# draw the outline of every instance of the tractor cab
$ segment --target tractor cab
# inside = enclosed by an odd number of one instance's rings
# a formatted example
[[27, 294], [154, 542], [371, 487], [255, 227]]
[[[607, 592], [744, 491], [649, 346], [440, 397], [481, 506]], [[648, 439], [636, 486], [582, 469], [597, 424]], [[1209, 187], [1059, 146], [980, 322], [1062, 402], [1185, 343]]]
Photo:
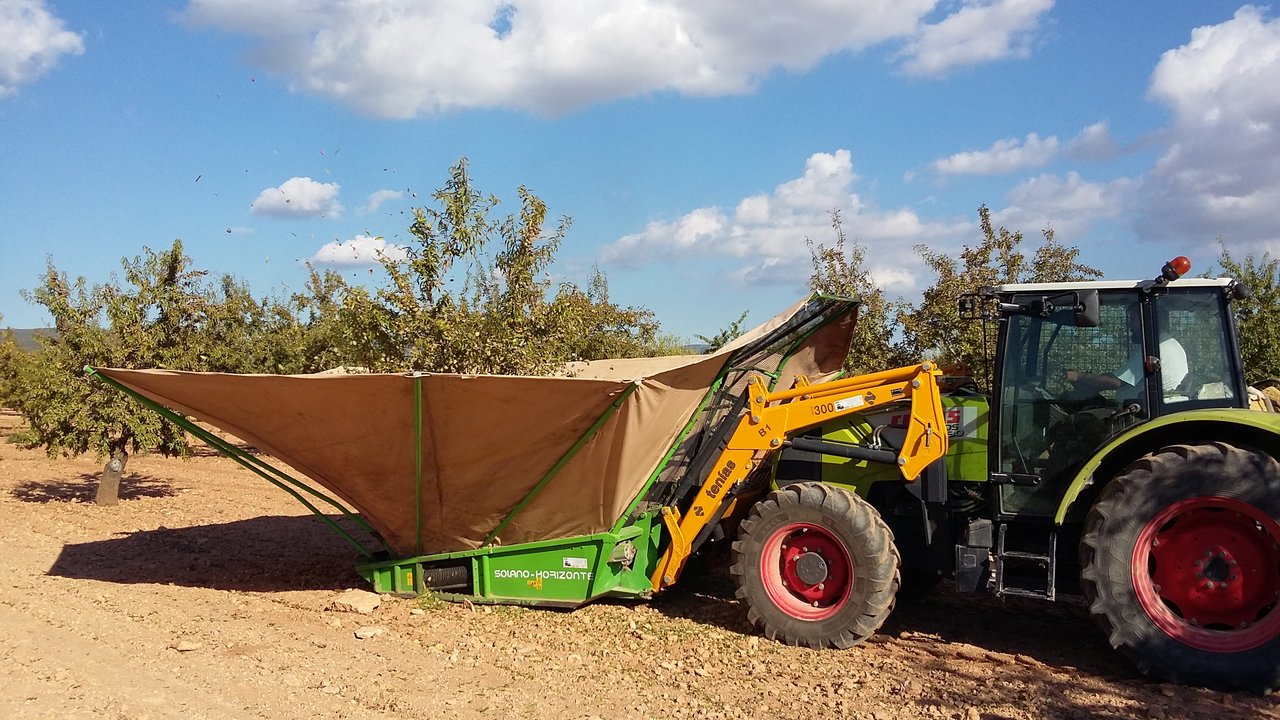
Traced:
[[1180, 279], [1174, 260], [1157, 280], [1002, 285], [988, 288], [965, 304], [964, 313], [973, 314], [975, 302], [986, 301], [985, 314], [999, 323], [991, 402], [993, 435], [988, 461], [992, 481], [997, 487], [998, 514], [1006, 516], [1053, 516], [1068, 482], [1106, 441], [1134, 424], [1185, 410], [1247, 406], [1247, 395], [1228, 303], [1244, 289], [1230, 279]]

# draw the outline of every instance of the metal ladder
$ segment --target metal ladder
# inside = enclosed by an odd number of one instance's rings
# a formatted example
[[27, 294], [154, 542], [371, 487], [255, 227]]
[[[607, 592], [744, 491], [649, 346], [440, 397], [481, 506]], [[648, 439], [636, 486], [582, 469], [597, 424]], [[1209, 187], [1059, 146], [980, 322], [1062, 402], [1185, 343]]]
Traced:
[[[1000, 523], [998, 533], [995, 557], [995, 592], [997, 596], [1016, 596], [1052, 600], [1056, 600], [1056, 555], [1057, 533], [1055, 527], [1049, 526], [1047, 548], [1023, 549], [1010, 549], [1008, 534], [1010, 523]], [[1019, 583], [1019, 580], [1027, 580], [1032, 573], [1015, 573], [1011, 579], [1008, 572], [1010, 565], [1017, 569], [1036, 568], [1045, 573], [1045, 582], [1042, 590], [1036, 583]]]

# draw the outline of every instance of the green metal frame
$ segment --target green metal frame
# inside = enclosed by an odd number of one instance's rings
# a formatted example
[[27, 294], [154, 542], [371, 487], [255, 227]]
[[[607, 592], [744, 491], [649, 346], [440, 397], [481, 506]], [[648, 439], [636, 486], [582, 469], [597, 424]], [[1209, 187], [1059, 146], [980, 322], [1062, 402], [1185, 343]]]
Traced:
[[471, 550], [363, 563], [357, 566], [357, 572], [372, 584], [376, 592], [413, 596], [430, 591], [432, 570], [465, 570], [467, 592], [433, 591], [434, 595], [446, 600], [482, 603], [575, 607], [602, 597], [627, 598], [646, 598], [653, 592], [649, 577], [657, 563], [657, 550], [663, 531], [662, 524], [647, 516], [618, 531], [504, 546], [488, 546]]

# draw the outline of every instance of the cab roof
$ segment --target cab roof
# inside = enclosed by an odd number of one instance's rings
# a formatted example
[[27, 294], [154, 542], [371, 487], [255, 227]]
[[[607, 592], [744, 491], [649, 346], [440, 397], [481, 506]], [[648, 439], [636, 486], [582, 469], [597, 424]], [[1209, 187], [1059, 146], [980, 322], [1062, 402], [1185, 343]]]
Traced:
[[[1135, 289], [1154, 286], [1156, 280], [1149, 279], [1145, 280], [1113, 280], [1048, 283], [1017, 283], [983, 287], [983, 293], [1002, 294], [1061, 292], [1087, 289], [1102, 290], [1116, 290]], [[1236, 282], [1231, 278], [1221, 277], [1219, 278], [1184, 278], [1167, 283], [1165, 287], [1176, 288], [1215, 287], [1225, 288]]]

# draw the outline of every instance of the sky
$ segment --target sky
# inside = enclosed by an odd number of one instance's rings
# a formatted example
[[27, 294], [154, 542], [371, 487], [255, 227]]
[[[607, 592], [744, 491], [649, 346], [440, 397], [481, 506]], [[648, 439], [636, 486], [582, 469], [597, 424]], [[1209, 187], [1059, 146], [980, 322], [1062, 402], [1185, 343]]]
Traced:
[[1223, 247], [1237, 257], [1280, 252], [1280, 22], [1274, 5], [1198, 0], [1056, 2], [1052, 0], [439, 0], [137, 0], [0, 0], [0, 317], [13, 328], [45, 326], [50, 318], [19, 295], [37, 284], [47, 264], [96, 284], [120, 275], [120, 261], [180, 240], [199, 268], [240, 277], [259, 295], [301, 291], [309, 262], [367, 284], [381, 277], [370, 265], [377, 252], [402, 253], [415, 207], [429, 207], [453, 164], [466, 157], [474, 184], [517, 213], [521, 185], [547, 202], [551, 216], [572, 219], [550, 279], [585, 284], [595, 266], [608, 276], [612, 302], [653, 309], [664, 331], [688, 340], [718, 333], [745, 312], [751, 327], [806, 295], [811, 266], [808, 242], [832, 244], [831, 214], [838, 211], [849, 241], [865, 247], [866, 267], [888, 295], [915, 300], [933, 280], [914, 247], [952, 254], [979, 241], [978, 207], [1036, 247], [1045, 227], [1111, 279], [1151, 277], [1175, 254], [1191, 257], [1194, 273], [1214, 269]]

